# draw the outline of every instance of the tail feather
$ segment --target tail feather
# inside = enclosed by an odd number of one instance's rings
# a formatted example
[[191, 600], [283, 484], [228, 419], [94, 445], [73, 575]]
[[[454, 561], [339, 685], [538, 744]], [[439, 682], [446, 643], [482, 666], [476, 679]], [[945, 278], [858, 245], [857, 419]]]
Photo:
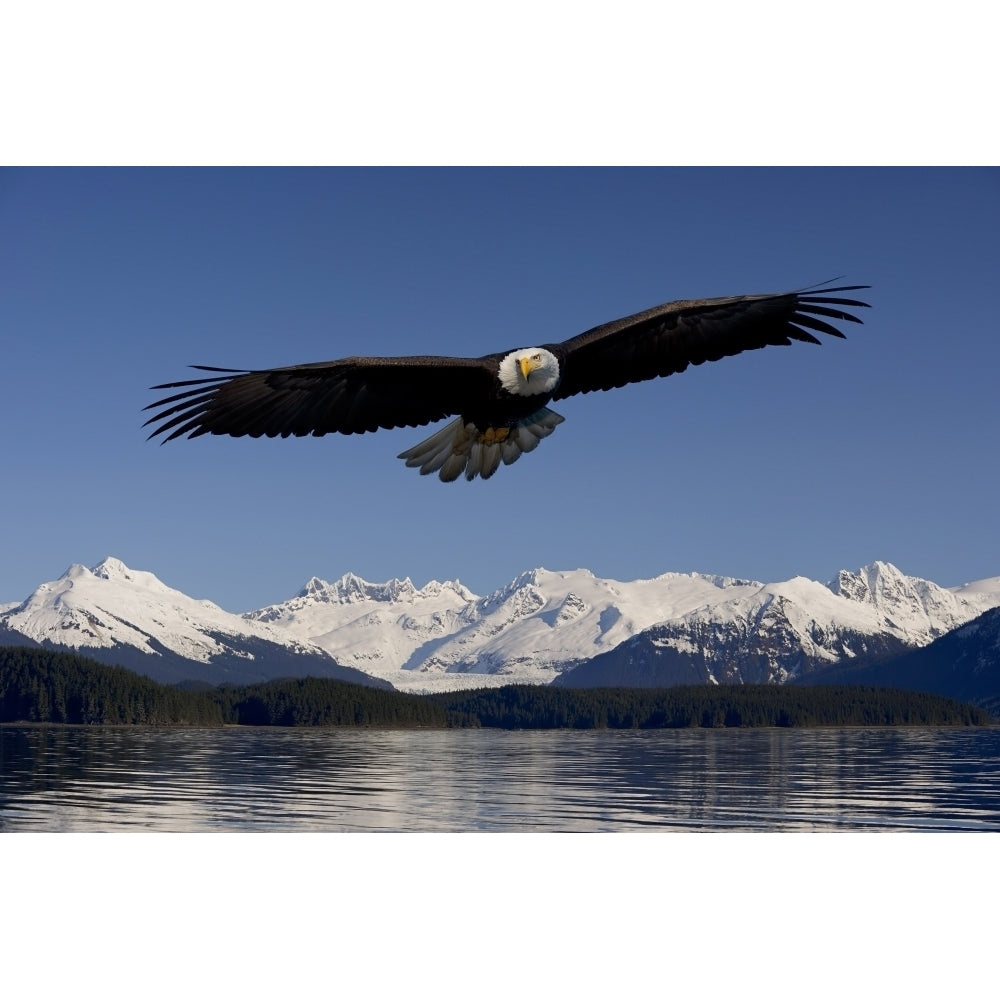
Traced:
[[534, 450], [542, 439], [550, 435], [565, 418], [546, 408], [542, 408], [512, 427], [501, 429], [490, 434], [459, 417], [423, 441], [399, 455], [409, 467], [417, 467], [423, 476], [438, 471], [439, 478], [446, 482], [454, 481], [464, 472], [466, 479], [470, 481], [478, 477], [489, 479], [501, 464], [510, 465], [522, 454]]

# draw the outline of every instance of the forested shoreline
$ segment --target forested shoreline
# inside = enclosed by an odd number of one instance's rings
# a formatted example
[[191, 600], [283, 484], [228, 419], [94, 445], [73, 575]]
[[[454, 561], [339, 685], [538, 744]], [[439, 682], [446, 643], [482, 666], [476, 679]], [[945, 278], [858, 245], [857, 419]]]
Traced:
[[989, 715], [979, 708], [937, 695], [866, 686], [793, 687], [764, 685], [714, 687], [702, 685], [656, 689], [620, 688], [573, 689], [522, 685], [425, 695], [413, 695], [322, 678], [282, 679], [257, 684], [189, 690], [159, 683], [121, 667], [110, 667], [74, 654], [33, 647], [0, 647], [0, 723], [166, 726], [359, 726], [405, 728], [612, 729], [848, 726], [979, 726], [993, 724]]

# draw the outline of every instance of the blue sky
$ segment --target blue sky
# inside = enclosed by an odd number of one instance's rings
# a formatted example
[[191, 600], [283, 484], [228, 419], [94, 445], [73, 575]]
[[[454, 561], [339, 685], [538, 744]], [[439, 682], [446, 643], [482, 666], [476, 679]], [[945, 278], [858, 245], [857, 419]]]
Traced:
[[[312, 575], [454, 579], [484, 594], [529, 567], [584, 568], [621, 580], [691, 570], [776, 581], [798, 574], [821, 580], [879, 558], [947, 586], [1000, 573], [1000, 473], [996, 459], [1000, 360], [994, 297], [1000, 265], [1000, 171], [981, 169], [554, 169], [137, 169], [7, 169], [0, 173], [0, 322], [3, 328], [3, 489], [0, 493], [0, 602], [18, 600], [77, 561], [89, 566], [112, 554], [186, 592], [237, 612], [288, 598]], [[486, 482], [444, 484], [407, 468], [394, 456], [427, 435], [425, 429], [282, 441], [206, 437], [161, 445], [146, 440], [141, 409], [155, 398], [150, 385], [187, 377], [187, 364], [269, 367], [359, 354], [478, 354], [568, 338], [594, 325], [671, 299], [788, 290], [843, 275], [847, 283], [871, 284], [864, 327], [850, 327], [847, 340], [756, 352], [641, 385], [559, 402], [565, 423], [534, 452]]]

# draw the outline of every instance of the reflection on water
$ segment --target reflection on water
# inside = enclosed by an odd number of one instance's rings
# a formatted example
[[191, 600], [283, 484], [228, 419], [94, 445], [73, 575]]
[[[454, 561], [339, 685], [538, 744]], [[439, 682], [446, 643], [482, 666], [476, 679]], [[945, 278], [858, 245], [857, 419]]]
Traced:
[[549, 732], [477, 730], [419, 731], [240, 729], [168, 730], [2, 726], [0, 730], [0, 830], [72, 831], [115, 830], [199, 831], [218, 830], [436, 831], [812, 830], [885, 829], [1000, 830], [1000, 730], [728, 730]]

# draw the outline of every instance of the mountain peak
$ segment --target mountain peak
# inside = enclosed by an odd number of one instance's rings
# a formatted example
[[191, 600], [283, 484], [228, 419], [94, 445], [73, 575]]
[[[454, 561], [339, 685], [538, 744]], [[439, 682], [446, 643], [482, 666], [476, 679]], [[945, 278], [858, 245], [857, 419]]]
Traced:
[[862, 568], [861, 572], [868, 574], [869, 578], [874, 579], [891, 579], [896, 580], [905, 578], [905, 575], [894, 564], [880, 560], [876, 560]]
[[56, 581], [50, 581], [42, 586], [51, 586], [55, 583], [62, 580], [71, 580], [76, 579], [82, 576], [93, 576], [92, 571], [87, 567], [80, 563], [71, 563]]
[[337, 604], [411, 602], [421, 598], [434, 596], [446, 591], [454, 592], [461, 600], [474, 600], [474, 595], [457, 580], [440, 583], [434, 579], [418, 590], [409, 577], [401, 579], [393, 578], [383, 583], [372, 583], [351, 572], [347, 572], [332, 584], [314, 576], [295, 594], [295, 599], [305, 599], [316, 603]]
[[321, 578], [313, 575], [304, 585], [295, 596], [301, 598], [319, 595], [324, 593], [329, 590], [330, 584]]
[[107, 580], [113, 579], [132, 580], [131, 570], [120, 560], [112, 556], [107, 556], [103, 561], [90, 569], [90, 573], [96, 577]]
[[371, 583], [348, 571], [331, 588], [342, 602], [366, 601], [370, 600], [388, 602], [409, 598], [416, 594], [416, 589], [408, 577], [403, 580], [394, 578], [381, 584]]
[[855, 572], [847, 570], [840, 570], [837, 576], [827, 585], [833, 593], [851, 600], [867, 603], [878, 603], [878, 596], [887, 589], [904, 585], [908, 579], [894, 564], [881, 561], [874, 561]]

